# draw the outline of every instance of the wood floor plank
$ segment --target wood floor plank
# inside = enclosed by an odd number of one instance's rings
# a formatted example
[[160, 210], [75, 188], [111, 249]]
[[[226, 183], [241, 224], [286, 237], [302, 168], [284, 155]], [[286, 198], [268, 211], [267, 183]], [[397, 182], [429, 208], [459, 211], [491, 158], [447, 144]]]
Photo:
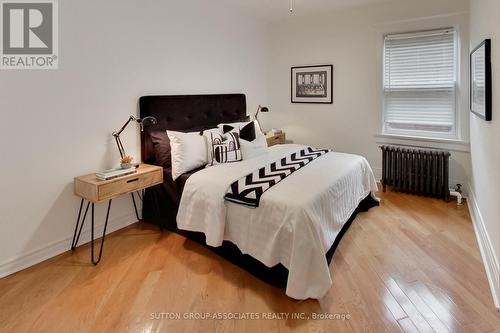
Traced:
[[398, 285], [419, 312], [430, 326], [432, 327], [435, 332], [451, 332], [437, 316], [433, 311], [421, 298], [415, 290], [409, 285], [402, 283], [398, 283]]
[[[373, 261], [371, 256], [366, 252], [366, 249], [363, 245], [359, 244], [358, 247], [363, 253], [355, 259], [363, 268], [363, 272], [361, 273], [371, 278], [372, 283], [374, 284], [373, 288], [378, 294], [378, 298], [383, 301], [384, 304], [391, 313], [393, 317], [396, 321], [404, 318], [408, 316], [387, 288], [384, 283], [383, 278], [377, 274], [377, 267], [374, 267]], [[348, 239], [350, 239], [350, 234], [344, 236]]]
[[413, 289], [425, 303], [436, 315], [443, 323], [447, 327], [450, 332], [454, 332], [460, 324], [445, 306], [432, 293], [421, 281], [416, 281], [410, 284]]
[[[342, 240], [330, 265], [332, 287], [322, 300], [297, 301], [287, 297], [282, 290], [270, 286], [222, 259], [207, 249], [176, 234], [161, 232], [152, 225], [141, 222], [107, 236], [102, 263], [95, 267], [89, 263], [90, 256], [88, 244], [0, 280], [0, 332], [212, 332], [493, 332], [500, 327], [500, 315], [494, 308], [486, 276], [467, 207], [432, 199], [390, 192], [378, 193], [382, 199], [381, 206], [359, 215]], [[189, 315], [205, 313], [258, 313], [262, 318], [252, 320], [193, 319]], [[344, 320], [311, 319], [321, 314], [344, 314]], [[272, 314], [285, 313], [289, 318], [262, 319], [264, 313]], [[303, 314], [303, 319], [291, 318], [291, 314]]]
[[434, 331], [429, 324], [411, 301], [408, 297], [401, 289], [397, 283], [393, 279], [389, 278], [386, 281], [387, 286], [392, 295], [395, 297], [401, 306], [408, 315], [408, 317], [414, 324], [420, 332], [432, 332]]
[[399, 324], [405, 333], [420, 333], [420, 332], [413, 322], [408, 318], [403, 318], [398, 321]]
[[[398, 326], [396, 321], [385, 305], [385, 303], [376, 290], [374, 283], [372, 283], [378, 279], [369, 279], [369, 275], [358, 265], [358, 261], [354, 258], [351, 257], [352, 250], [347, 253], [341, 252], [338, 257], [346, 261], [348, 268], [344, 268], [344, 272], [347, 273], [348, 282], [351, 286], [351, 290], [357, 290], [356, 295], [357, 293], [361, 299], [355, 301], [362, 303], [367, 313], [371, 320], [371, 326], [376, 326], [391, 331], [396, 331]], [[381, 331], [379, 328], [375, 331]]]

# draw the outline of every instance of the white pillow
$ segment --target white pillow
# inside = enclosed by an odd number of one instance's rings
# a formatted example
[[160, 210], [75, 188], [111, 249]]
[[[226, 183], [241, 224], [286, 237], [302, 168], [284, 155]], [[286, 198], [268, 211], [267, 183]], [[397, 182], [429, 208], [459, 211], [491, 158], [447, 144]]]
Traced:
[[180, 175], [205, 165], [207, 164], [207, 149], [205, 135], [200, 135], [200, 131], [186, 133], [167, 130], [167, 134], [170, 140], [172, 164], [172, 177], [175, 181]]
[[239, 141], [241, 149], [242, 155], [243, 160], [249, 159], [266, 153], [268, 152], [268, 148], [267, 141], [265, 135], [260, 132], [256, 132], [256, 138], [251, 142], [240, 138]]

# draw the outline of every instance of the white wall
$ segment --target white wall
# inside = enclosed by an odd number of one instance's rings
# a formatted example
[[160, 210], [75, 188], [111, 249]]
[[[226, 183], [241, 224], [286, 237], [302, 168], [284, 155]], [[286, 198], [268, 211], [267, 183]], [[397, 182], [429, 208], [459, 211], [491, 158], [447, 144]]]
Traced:
[[[218, 2], [199, 0], [165, 1], [148, 0], [59, 0], [59, 34], [60, 56], [59, 71], [1, 71], [0, 76], [0, 139], [2, 196], [0, 202], [0, 276], [68, 249], [76, 218], [79, 201], [73, 194], [72, 180], [75, 176], [110, 167], [118, 162], [118, 154], [110, 133], [121, 126], [130, 114], [138, 114], [137, 103], [139, 96], [147, 94], [174, 94], [242, 92], [247, 94], [248, 107], [252, 111], [258, 103], [267, 104], [266, 68], [268, 47], [265, 26], [260, 22], [235, 12]], [[115, 201], [111, 209], [110, 227], [117, 228], [135, 220], [129, 196]], [[137, 130], [132, 126], [122, 135], [128, 153], [140, 159], [140, 151]], [[103, 223], [103, 207], [99, 207], [97, 216], [99, 223]]]
[[[383, 142], [427, 145], [452, 149], [452, 157], [450, 165], [450, 176], [452, 183], [459, 182], [466, 185], [470, 166], [468, 139], [468, 22], [468, 0], [418, 0], [380, 3], [305, 17], [295, 17], [274, 23], [271, 28], [272, 52], [271, 80], [270, 84], [271, 112], [261, 118], [265, 127], [279, 127], [285, 130], [288, 138], [295, 142], [309, 144], [321, 147], [331, 147], [337, 150], [360, 154], [367, 157], [378, 177], [381, 172], [381, 154], [378, 146]], [[374, 136], [382, 131], [382, 59], [383, 37], [384, 33], [403, 32], [446, 27], [455, 26], [460, 34], [460, 54], [461, 74], [458, 102], [462, 127], [462, 144], [447, 144], [390, 140]], [[290, 104], [290, 66], [333, 63], [333, 105]]]
[[496, 293], [498, 308], [500, 295], [499, 274], [500, 240], [500, 111], [500, 2], [496, 0], [472, 0], [470, 6], [470, 46], [471, 50], [487, 37], [492, 39], [493, 113], [491, 122], [484, 121], [472, 114], [470, 116], [471, 156], [472, 164], [472, 170], [470, 185], [473, 200], [471, 207], [476, 219], [476, 228], [479, 235], [483, 254], [492, 286]]

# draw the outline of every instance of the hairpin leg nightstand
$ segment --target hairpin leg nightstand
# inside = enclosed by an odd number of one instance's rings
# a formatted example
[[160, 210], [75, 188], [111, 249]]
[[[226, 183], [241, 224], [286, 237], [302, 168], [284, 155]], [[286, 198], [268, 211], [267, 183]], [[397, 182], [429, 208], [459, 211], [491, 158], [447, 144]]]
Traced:
[[[136, 216], [138, 220], [140, 220], [135, 199], [134, 193], [141, 191], [149, 187], [163, 183], [163, 169], [157, 166], [142, 164], [137, 168], [137, 173], [105, 181], [97, 179], [95, 174], [87, 175], [75, 178], [74, 185], [75, 195], [82, 197], [71, 246], [71, 250], [76, 249], [88, 212], [90, 206], [91, 208], [91, 260], [94, 265], [98, 264], [102, 257], [103, 248], [112, 200], [120, 195], [131, 194]], [[96, 203], [107, 202], [108, 203], [103, 233], [100, 247], [98, 257], [95, 257], [94, 242], [95, 216], [94, 211]], [[142, 196], [138, 193], [139, 199]], [[86, 209], [83, 211], [84, 205]]]

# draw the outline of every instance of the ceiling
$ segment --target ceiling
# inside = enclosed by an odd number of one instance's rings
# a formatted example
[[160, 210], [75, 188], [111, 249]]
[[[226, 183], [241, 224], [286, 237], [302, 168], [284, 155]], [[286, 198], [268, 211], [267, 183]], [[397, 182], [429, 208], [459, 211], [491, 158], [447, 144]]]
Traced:
[[240, 8], [245, 11], [264, 19], [270, 21], [278, 20], [286, 18], [292, 15], [297, 16], [301, 16], [348, 7], [352, 7], [361, 5], [385, 2], [389, 0], [293, 0], [294, 14], [289, 13], [290, 0], [226, 0], [227, 3]]

